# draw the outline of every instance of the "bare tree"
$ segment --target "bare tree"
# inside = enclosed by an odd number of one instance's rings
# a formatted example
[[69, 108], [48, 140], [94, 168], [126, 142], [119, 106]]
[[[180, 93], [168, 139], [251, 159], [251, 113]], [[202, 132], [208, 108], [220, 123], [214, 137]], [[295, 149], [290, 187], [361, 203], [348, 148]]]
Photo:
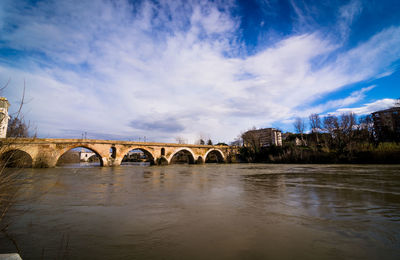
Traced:
[[185, 144], [186, 142], [186, 141], [183, 137], [179, 136], [175, 138], [176, 142], [179, 144]]
[[315, 113], [314, 113], [309, 116], [309, 117], [311, 132], [315, 134], [316, 136], [316, 140], [318, 145], [319, 141], [318, 134], [321, 128], [321, 121], [319, 115]]
[[374, 141], [374, 127], [373, 120], [371, 115], [367, 115], [359, 118], [359, 122], [358, 129], [360, 133], [360, 137], [361, 141], [367, 141], [370, 143]]
[[194, 144], [199, 145], [204, 145], [205, 143], [204, 139], [201, 138], [197, 140], [194, 142]]
[[355, 114], [351, 112], [352, 113], [346, 113], [341, 115], [340, 120], [340, 133], [341, 135], [342, 147], [348, 146], [347, 147], [351, 155], [353, 148], [353, 143], [356, 124], [356, 116]]
[[206, 138], [204, 133], [200, 133], [198, 136], [198, 137], [194, 144], [201, 145], [205, 145], [205, 140], [208, 138]]
[[303, 145], [305, 144], [303, 136], [305, 129], [305, 123], [303, 119], [299, 117], [297, 117], [294, 122], [294, 125], [295, 131], [301, 135], [301, 140]]
[[356, 118], [355, 114], [351, 112], [351, 113], [342, 114], [340, 118], [340, 128], [343, 134], [346, 135], [351, 135], [351, 134], [353, 131], [356, 124]]
[[331, 115], [326, 116], [323, 121], [325, 131], [327, 131], [331, 136], [331, 144], [336, 148], [342, 150], [347, 147], [350, 152], [352, 151], [352, 145], [354, 141], [355, 130], [357, 130], [357, 119], [355, 113], [345, 113], [338, 118], [337, 116]]
[[260, 136], [257, 132], [255, 127], [252, 128], [252, 129], [245, 132], [241, 135], [241, 139], [243, 140], [243, 145], [246, 147], [250, 148], [254, 153], [258, 153], [260, 151], [261, 147], [261, 143]]
[[323, 126], [325, 131], [329, 133], [330, 133], [333, 137], [339, 128], [339, 121], [337, 117], [333, 115], [329, 115], [325, 117], [324, 116], [323, 122]]
[[245, 156], [246, 160], [253, 161], [256, 159], [257, 154], [259, 154], [261, 150], [261, 143], [260, 136], [257, 132], [255, 127], [252, 128], [252, 129], [242, 133], [241, 138], [243, 141], [243, 146], [242, 150], [245, 151]]
[[19, 119], [21, 118], [11, 116], [11, 117], [8, 123], [7, 133], [7, 137], [29, 137], [29, 132], [28, 130], [29, 128], [22, 119]]
[[397, 98], [394, 103], [394, 107], [400, 107], [400, 98]]
[[336, 116], [332, 115], [328, 115], [324, 117], [323, 122], [323, 130], [330, 134], [329, 142], [331, 146], [334, 146], [335, 144], [334, 140], [336, 139], [338, 133], [339, 127], [339, 120]]

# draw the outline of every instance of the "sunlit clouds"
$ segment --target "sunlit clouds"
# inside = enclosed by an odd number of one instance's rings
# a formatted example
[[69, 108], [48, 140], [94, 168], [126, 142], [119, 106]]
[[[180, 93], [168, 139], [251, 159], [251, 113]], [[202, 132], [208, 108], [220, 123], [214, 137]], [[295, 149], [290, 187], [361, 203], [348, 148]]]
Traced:
[[14, 107], [21, 94], [24, 80], [26, 84], [26, 96], [30, 102], [24, 107], [25, 117], [37, 126], [39, 135], [43, 137], [79, 137], [85, 130], [90, 138], [131, 139], [144, 136], [153, 141], [174, 141], [178, 135], [192, 142], [204, 132], [215, 141], [229, 142], [242, 131], [254, 125], [258, 127], [276, 126], [297, 116], [306, 116], [310, 113], [324, 113], [346, 111], [355, 104], [360, 104], [358, 108], [349, 109], [361, 113], [376, 108], [387, 108], [395, 98], [389, 95], [384, 99], [361, 103], [372, 90], [379, 89], [379, 85], [371, 84], [364, 85], [339, 98], [327, 99], [330, 94], [341, 90], [352, 84], [392, 75], [397, 70], [396, 63], [400, 57], [400, 27], [394, 25], [380, 30], [353, 46], [345, 48], [345, 42], [351, 33], [351, 25], [363, 10], [362, 2], [354, 1], [337, 8], [337, 19], [332, 26], [341, 36], [322, 29], [301, 32], [295, 31], [254, 53], [249, 52], [242, 37], [241, 18], [235, 11], [238, 7], [236, 2], [172, 1], [151, 2], [105, 1], [44, 1], [33, 4], [22, 1], [0, 3], [0, 46], [5, 54], [0, 57], [0, 79], [2, 84], [11, 78], [11, 83], [4, 93], [11, 101]]

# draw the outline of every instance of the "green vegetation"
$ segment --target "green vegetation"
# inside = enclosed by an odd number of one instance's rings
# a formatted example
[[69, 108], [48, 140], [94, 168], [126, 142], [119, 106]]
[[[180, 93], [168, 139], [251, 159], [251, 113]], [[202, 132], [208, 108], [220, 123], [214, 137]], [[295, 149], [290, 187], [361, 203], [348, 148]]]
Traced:
[[309, 115], [311, 133], [304, 133], [304, 121], [298, 117], [294, 124], [297, 134], [286, 133], [283, 138], [282, 146], [268, 146], [264, 147], [260, 146], [260, 142], [254, 142], [240, 148], [240, 160], [246, 162], [298, 163], [400, 163], [400, 144], [394, 140], [391, 142], [383, 142], [376, 138], [376, 134], [372, 117], [368, 115], [364, 117], [358, 118], [352, 113], [336, 116], [328, 115], [321, 120], [317, 114]]
[[363, 144], [353, 148], [351, 151], [347, 150], [341, 151], [337, 149], [331, 149], [324, 147], [297, 146], [290, 144], [284, 144], [282, 147], [276, 146], [265, 147], [261, 148], [259, 152], [255, 153], [248, 147], [241, 147], [240, 152], [240, 157], [241, 161], [250, 162], [281, 163], [372, 163], [391, 163], [395, 164], [400, 162], [400, 144], [392, 143], [380, 143], [376, 146], [369, 144]]

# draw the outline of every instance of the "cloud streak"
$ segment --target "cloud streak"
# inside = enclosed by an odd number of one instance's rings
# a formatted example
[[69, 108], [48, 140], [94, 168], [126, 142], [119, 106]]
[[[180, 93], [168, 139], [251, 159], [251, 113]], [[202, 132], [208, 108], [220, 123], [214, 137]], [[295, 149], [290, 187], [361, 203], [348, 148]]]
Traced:
[[175, 133], [180, 132], [184, 130], [184, 126], [178, 122], [179, 121], [175, 118], [171, 117], [169, 118], [165, 118], [158, 120], [153, 120], [145, 119], [135, 120], [130, 122], [130, 126], [134, 129], [142, 130], [147, 131], [163, 132], [170, 133]]
[[365, 104], [364, 105], [360, 107], [350, 108], [341, 108], [331, 114], [340, 114], [353, 112], [359, 115], [366, 115], [376, 111], [382, 110], [392, 106], [396, 103], [394, 99], [390, 99], [386, 98], [388, 99], [383, 99], [373, 102]]

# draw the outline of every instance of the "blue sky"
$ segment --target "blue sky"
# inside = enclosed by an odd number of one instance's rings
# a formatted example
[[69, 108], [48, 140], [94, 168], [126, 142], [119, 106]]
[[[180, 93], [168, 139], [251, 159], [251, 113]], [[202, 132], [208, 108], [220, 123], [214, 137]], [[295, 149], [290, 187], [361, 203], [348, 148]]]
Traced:
[[5, 85], [10, 78], [9, 86], [1, 94], [9, 99], [12, 105], [11, 112], [16, 111], [25, 81], [27, 102], [23, 109], [25, 119], [37, 130], [39, 137], [80, 138], [85, 131], [88, 138], [141, 140], [172, 142], [179, 136], [191, 143], [200, 138], [228, 142], [250, 127], [278, 127], [285, 131], [293, 131], [293, 119], [298, 116], [305, 118], [311, 113], [328, 114], [339, 114], [351, 111], [361, 115], [389, 107], [400, 94], [400, 1], [283, 1], [274, 0], [206, 1], [156, 1], [100, 0], [40, 1], [2, 0], [0, 4], [0, 84]]

